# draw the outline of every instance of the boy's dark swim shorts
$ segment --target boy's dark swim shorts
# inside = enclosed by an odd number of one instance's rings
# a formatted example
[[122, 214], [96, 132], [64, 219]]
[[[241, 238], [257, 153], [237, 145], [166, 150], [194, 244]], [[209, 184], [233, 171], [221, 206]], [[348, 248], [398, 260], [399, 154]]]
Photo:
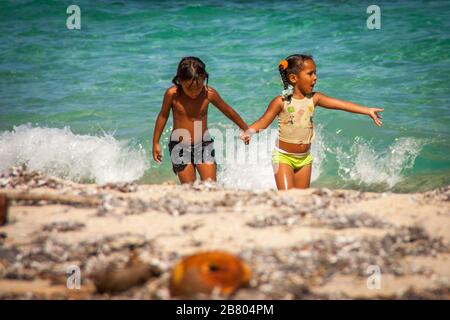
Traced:
[[215, 158], [215, 152], [213, 143], [214, 139], [211, 139], [194, 145], [186, 146], [177, 141], [169, 141], [169, 151], [172, 163], [172, 167], [175, 174], [179, 172], [184, 170], [187, 164], [191, 163], [195, 165], [202, 163], [216, 163]]

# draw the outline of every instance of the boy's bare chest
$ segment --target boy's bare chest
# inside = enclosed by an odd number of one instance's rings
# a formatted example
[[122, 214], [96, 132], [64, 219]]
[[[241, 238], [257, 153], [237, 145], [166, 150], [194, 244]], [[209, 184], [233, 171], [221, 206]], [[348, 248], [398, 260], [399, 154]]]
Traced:
[[197, 118], [201, 118], [207, 115], [207, 112], [209, 101], [208, 99], [202, 99], [198, 101], [185, 99], [181, 98], [182, 99], [177, 99], [173, 101], [172, 107], [174, 114], [174, 116], [178, 117]]

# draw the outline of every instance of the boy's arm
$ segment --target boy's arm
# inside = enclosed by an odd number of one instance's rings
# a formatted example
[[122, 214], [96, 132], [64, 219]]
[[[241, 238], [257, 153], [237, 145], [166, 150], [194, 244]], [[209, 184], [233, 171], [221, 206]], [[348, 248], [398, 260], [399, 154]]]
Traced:
[[379, 120], [383, 117], [377, 113], [385, 110], [382, 108], [372, 108], [364, 107], [355, 103], [348, 101], [341, 100], [329, 97], [319, 92], [316, 92], [313, 97], [315, 105], [318, 105], [326, 108], [333, 109], [341, 110], [349, 112], [367, 115], [371, 117], [377, 126], [381, 126], [383, 121]]
[[212, 103], [226, 116], [242, 129], [244, 131], [248, 130], [248, 126], [234, 109], [230, 106], [224, 101], [216, 90], [211, 87], [209, 87], [209, 98]]
[[281, 96], [278, 96], [272, 100], [264, 114], [256, 121], [251, 125], [249, 129], [252, 133], [256, 132], [257, 133], [262, 130], [268, 127], [279, 113], [282, 109], [283, 103]]
[[152, 150], [153, 158], [156, 162], [160, 163], [162, 159], [162, 154], [161, 149], [159, 143], [160, 138], [165, 126], [168, 119], [173, 99], [173, 96], [175, 92], [175, 87], [170, 87], [172, 88], [167, 89], [165, 93], [161, 109], [156, 120], [153, 136], [153, 148]]

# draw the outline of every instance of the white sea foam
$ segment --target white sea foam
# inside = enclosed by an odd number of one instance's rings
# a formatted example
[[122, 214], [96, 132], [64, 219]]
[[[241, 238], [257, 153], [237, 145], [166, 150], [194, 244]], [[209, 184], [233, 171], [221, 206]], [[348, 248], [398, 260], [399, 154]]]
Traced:
[[27, 125], [14, 126], [13, 130], [0, 133], [0, 172], [7, 170], [10, 166], [24, 164], [31, 170], [39, 170], [46, 174], [52, 175], [78, 182], [93, 181], [97, 183], [120, 182], [129, 182], [139, 179], [150, 166], [143, 149], [140, 145], [136, 148], [131, 147], [128, 142], [116, 140], [113, 135], [105, 133], [101, 136], [83, 135], [74, 134], [69, 127], [59, 128], [34, 127], [28, 123]]
[[424, 141], [408, 137], [395, 139], [394, 143], [386, 149], [377, 151], [371, 144], [362, 140], [358, 136], [348, 152], [344, 151], [341, 147], [336, 148], [336, 156], [339, 166], [338, 174], [343, 180], [357, 182], [357, 183], [374, 184], [385, 183], [391, 188], [398, 183], [403, 180], [405, 170], [412, 168], [417, 157], [425, 143]]
[[[29, 124], [14, 127], [13, 130], [0, 133], [0, 173], [14, 165], [25, 164], [30, 170], [39, 170], [46, 174], [52, 175], [78, 182], [92, 181], [98, 183], [135, 181], [144, 175], [147, 170], [151, 170], [149, 161], [142, 146], [132, 147], [129, 142], [116, 140], [113, 135], [105, 133], [100, 136], [74, 134], [68, 126], [62, 129], [56, 128], [34, 127]], [[337, 174], [343, 181], [361, 184], [386, 184], [390, 189], [404, 179], [407, 170], [411, 169], [425, 142], [414, 138], [398, 138], [389, 147], [379, 150], [370, 143], [357, 136], [350, 148], [333, 146], [322, 134], [322, 129], [319, 125], [316, 131], [316, 138], [312, 146], [312, 151], [314, 160], [312, 176], [312, 181], [316, 181], [325, 170], [321, 167], [330, 159], [335, 158], [338, 165]], [[261, 191], [276, 188], [271, 163], [271, 153], [275, 143], [276, 131], [268, 130], [254, 137], [248, 147], [234, 136], [215, 139], [216, 156], [219, 164], [218, 182], [226, 188]]]
[[[344, 151], [345, 147], [332, 145], [322, 134], [322, 127], [318, 126], [316, 130], [316, 138], [312, 145], [313, 163], [312, 182], [317, 180], [324, 171], [323, 165], [332, 164], [333, 160], [325, 164], [325, 160], [336, 159], [338, 166], [337, 171], [339, 178], [346, 182], [354, 182], [358, 184], [386, 184], [390, 189], [405, 178], [405, 171], [413, 167], [416, 158], [426, 142], [412, 138], [397, 138], [392, 145], [379, 151], [368, 142], [358, 136], [348, 151]], [[271, 152], [274, 146], [276, 137], [276, 130], [262, 133], [247, 146], [241, 143], [236, 144], [234, 157], [229, 157], [233, 145], [227, 147], [226, 156], [221, 163], [218, 174], [218, 180], [221, 185], [232, 189], [261, 190], [276, 189], [271, 163]]]

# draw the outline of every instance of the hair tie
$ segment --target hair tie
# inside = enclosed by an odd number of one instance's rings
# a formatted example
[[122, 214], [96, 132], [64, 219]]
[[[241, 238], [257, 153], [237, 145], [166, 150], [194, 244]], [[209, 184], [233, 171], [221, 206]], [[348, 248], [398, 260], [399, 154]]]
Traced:
[[280, 61], [279, 64], [279, 68], [282, 68], [284, 70], [288, 68], [288, 61], [284, 59]]

